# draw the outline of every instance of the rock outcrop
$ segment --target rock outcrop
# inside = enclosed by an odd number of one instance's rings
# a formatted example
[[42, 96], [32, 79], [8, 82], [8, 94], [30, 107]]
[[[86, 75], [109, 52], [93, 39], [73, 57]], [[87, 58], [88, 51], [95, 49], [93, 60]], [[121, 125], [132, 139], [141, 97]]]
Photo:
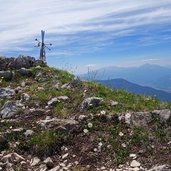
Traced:
[[36, 62], [35, 58], [34, 57], [26, 56], [21, 56], [23, 55], [19, 56], [18, 58], [10, 57], [12, 58], [0, 57], [0, 69], [1, 71], [6, 70], [10, 70], [11, 68], [11, 70], [15, 69], [17, 70], [23, 68], [28, 68], [33, 67]]
[[7, 101], [3, 106], [1, 110], [0, 111], [0, 117], [5, 118], [10, 118], [14, 117], [17, 113], [18, 112], [18, 108], [15, 102], [9, 101]]
[[4, 99], [5, 98], [10, 98], [15, 95], [15, 90], [8, 88], [0, 88], [0, 98]]
[[100, 102], [104, 99], [97, 97], [90, 97], [85, 99], [84, 98], [83, 102], [82, 102], [80, 107], [82, 110], [87, 109], [91, 107], [95, 107], [99, 106]]

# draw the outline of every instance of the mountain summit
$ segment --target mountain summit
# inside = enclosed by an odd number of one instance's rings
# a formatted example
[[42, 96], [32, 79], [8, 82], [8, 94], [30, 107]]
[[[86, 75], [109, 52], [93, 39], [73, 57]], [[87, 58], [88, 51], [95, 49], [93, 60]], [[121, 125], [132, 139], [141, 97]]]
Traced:
[[[122, 90], [113, 90], [97, 83], [87, 81], [83, 81], [71, 74], [65, 71], [49, 67], [47, 65], [35, 63], [27, 68], [23, 68], [23, 60], [21, 60], [20, 67], [14, 68], [9, 68], [9, 65], [1, 69], [0, 88], [0, 170], [14, 170], [55, 171], [62, 170], [73, 171], [116, 170], [157, 170], [161, 169], [169, 170], [171, 166], [170, 160], [171, 156], [171, 148], [170, 144], [171, 138], [170, 131], [171, 127], [171, 105], [160, 101], [154, 98], [131, 94]], [[4, 77], [11, 73], [11, 77]]]

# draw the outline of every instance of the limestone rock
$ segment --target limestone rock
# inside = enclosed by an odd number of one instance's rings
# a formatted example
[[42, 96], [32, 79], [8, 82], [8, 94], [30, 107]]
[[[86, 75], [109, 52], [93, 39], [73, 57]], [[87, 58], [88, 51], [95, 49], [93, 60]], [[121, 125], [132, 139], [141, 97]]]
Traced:
[[61, 166], [57, 166], [53, 168], [48, 171], [59, 171], [60, 167]]
[[66, 83], [62, 85], [61, 88], [62, 89], [70, 89], [71, 88], [70, 83]]
[[30, 99], [30, 95], [26, 94], [28, 93], [23, 93], [21, 96], [21, 101], [24, 101], [22, 102], [27, 101]]
[[10, 98], [15, 95], [15, 90], [8, 88], [0, 88], [0, 98]]
[[125, 116], [125, 123], [130, 124], [131, 122], [131, 113], [126, 113]]
[[88, 98], [87, 98], [84, 100], [83, 101], [81, 104], [81, 108], [80, 106], [81, 109], [86, 109], [90, 107], [95, 107], [99, 106], [100, 102], [104, 99], [97, 97], [90, 97]]
[[171, 118], [171, 110], [166, 109], [164, 110], [154, 110], [152, 113], [152, 114], [157, 115], [158, 115], [161, 121], [165, 122]]
[[38, 170], [41, 171], [47, 171], [48, 169], [46, 165], [44, 164], [42, 164], [40, 165]]
[[137, 158], [137, 155], [135, 154], [130, 154], [129, 157], [135, 159]]
[[6, 80], [7, 81], [13, 80], [12, 79], [14, 75], [14, 73], [10, 71], [0, 71], [0, 78], [2, 78]]
[[111, 101], [111, 106], [117, 106], [119, 103], [116, 101]]
[[47, 106], [52, 106], [58, 102], [59, 102], [58, 98], [54, 97], [56, 98], [52, 98], [50, 101], [49, 100], [47, 104], [49, 105]]
[[66, 101], [70, 98], [67, 96], [60, 96], [58, 97], [57, 98], [57, 99], [62, 101]]
[[148, 124], [152, 119], [152, 114], [149, 112], [135, 112], [137, 113], [133, 113], [131, 116], [131, 124], [134, 126], [144, 126]]
[[70, 119], [60, 119], [54, 118], [52, 119], [47, 119], [38, 121], [37, 123], [43, 127], [47, 128], [51, 128], [55, 126], [59, 126], [59, 125], [64, 127], [66, 129], [71, 129], [77, 125], [78, 125], [78, 122], [76, 120]]
[[20, 68], [18, 71], [18, 73], [19, 73], [23, 76], [27, 76], [28, 77], [32, 76], [32, 71], [29, 69], [24, 68]]
[[160, 166], [155, 166], [152, 168], [147, 171], [167, 171], [171, 170], [171, 168], [170, 168], [166, 165], [158, 165]]
[[30, 136], [34, 134], [34, 131], [32, 130], [28, 130], [23, 134], [27, 137]]
[[7, 101], [3, 106], [0, 112], [0, 116], [3, 118], [10, 118], [16, 115], [18, 111], [18, 107], [17, 107], [15, 102], [9, 101]]
[[9, 63], [6, 64], [8, 64], [8, 68], [13, 69], [19, 69], [24, 67], [25, 68], [29, 68], [33, 66], [35, 61], [35, 58], [29, 56], [25, 56], [21, 55], [19, 57], [15, 58], [9, 58]]
[[141, 165], [138, 161], [134, 160], [130, 163], [130, 166], [136, 168], [134, 167], [139, 167]]
[[34, 157], [31, 161], [31, 166], [35, 166], [39, 164], [40, 163], [40, 159], [38, 157]]
[[63, 155], [62, 158], [63, 159], [67, 158], [69, 154], [70, 153], [67, 153]]

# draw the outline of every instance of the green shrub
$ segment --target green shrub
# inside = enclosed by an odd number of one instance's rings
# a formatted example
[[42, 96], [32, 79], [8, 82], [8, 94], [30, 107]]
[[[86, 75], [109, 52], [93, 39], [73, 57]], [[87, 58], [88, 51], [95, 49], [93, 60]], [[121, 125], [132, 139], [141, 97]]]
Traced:
[[54, 107], [54, 111], [55, 115], [60, 116], [66, 115], [67, 113], [67, 112], [66, 108], [65, 108], [63, 103], [61, 102], [59, 103]]
[[131, 137], [131, 143], [132, 145], [141, 146], [147, 146], [149, 143], [149, 137], [148, 130], [144, 129], [146, 128], [140, 127], [137, 127], [133, 128], [133, 133]]
[[29, 147], [32, 149], [33, 153], [38, 154], [36, 155], [43, 157], [41, 156], [45, 156], [52, 155], [55, 151], [59, 150], [60, 146], [61, 142], [62, 144], [61, 137], [52, 130], [47, 130], [49, 131], [46, 131], [36, 135], [33, 135], [30, 139], [28, 143]]
[[48, 94], [44, 91], [40, 91], [38, 92], [36, 93], [38, 94], [35, 94], [37, 100], [41, 101], [42, 102], [46, 102], [48, 99]]

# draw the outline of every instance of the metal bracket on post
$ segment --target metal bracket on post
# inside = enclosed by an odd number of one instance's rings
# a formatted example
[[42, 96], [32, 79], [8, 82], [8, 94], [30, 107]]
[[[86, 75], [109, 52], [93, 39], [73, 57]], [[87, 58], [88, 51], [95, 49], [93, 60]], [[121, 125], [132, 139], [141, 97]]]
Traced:
[[39, 59], [44, 62], [46, 62], [46, 54], [45, 49], [48, 48], [46, 49], [51, 50], [48, 46], [47, 48], [48, 45], [51, 46], [53, 45], [51, 43], [49, 44], [45, 44], [44, 40], [45, 36], [45, 31], [41, 30], [41, 37], [42, 41], [39, 41], [36, 37], [35, 41], [37, 42], [37, 46], [36, 44], [35, 47], [40, 47], [40, 54]]

